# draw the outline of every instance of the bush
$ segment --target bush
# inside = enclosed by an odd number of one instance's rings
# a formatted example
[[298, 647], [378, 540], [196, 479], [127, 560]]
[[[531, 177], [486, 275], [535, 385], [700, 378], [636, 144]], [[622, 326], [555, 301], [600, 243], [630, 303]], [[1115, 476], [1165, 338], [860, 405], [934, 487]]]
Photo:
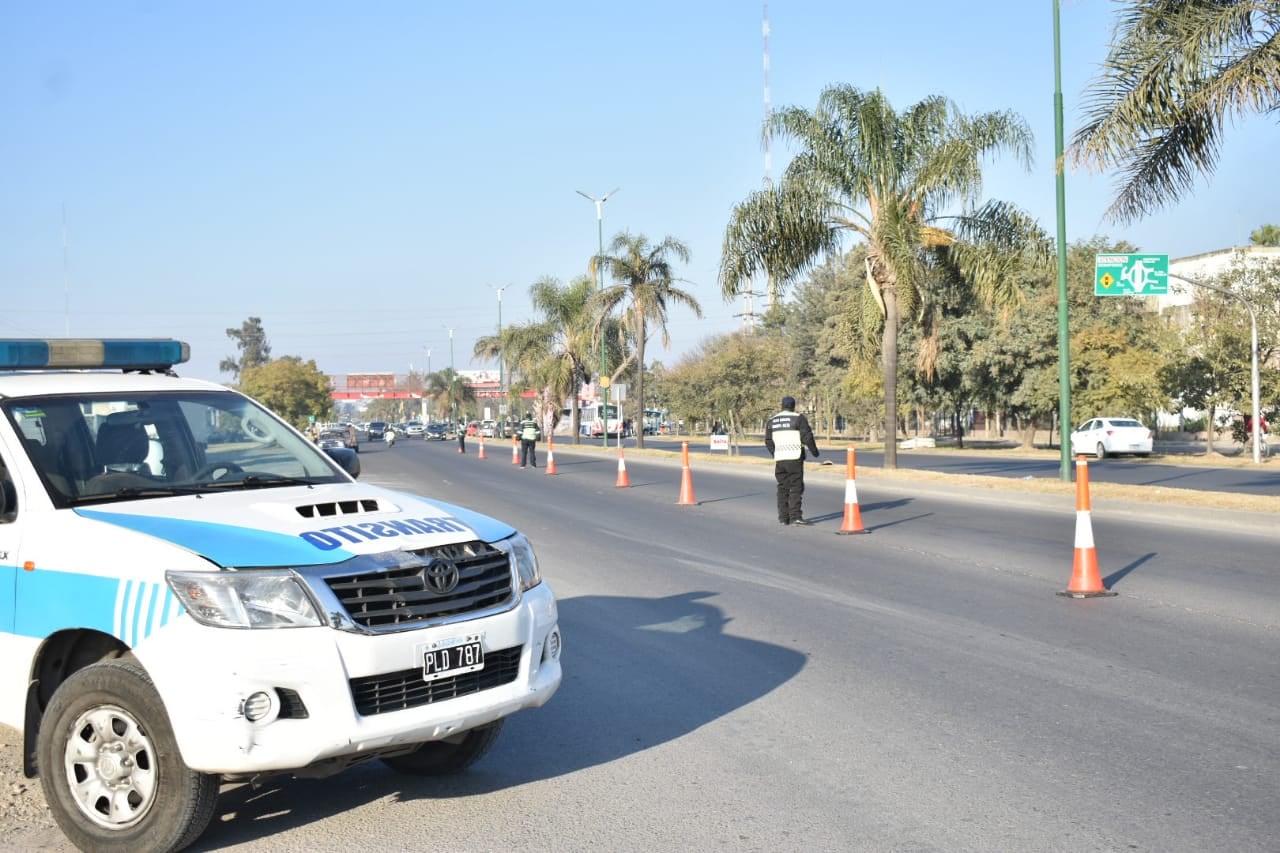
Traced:
[[1207, 417], [1203, 415], [1197, 418], [1191, 418], [1185, 419], [1181, 429], [1185, 432], [1196, 433], [1206, 431], [1207, 427]]

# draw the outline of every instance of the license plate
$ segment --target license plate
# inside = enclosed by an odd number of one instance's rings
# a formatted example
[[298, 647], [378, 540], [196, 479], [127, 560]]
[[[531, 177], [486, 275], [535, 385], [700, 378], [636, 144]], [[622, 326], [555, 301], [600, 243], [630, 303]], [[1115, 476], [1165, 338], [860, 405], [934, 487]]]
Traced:
[[424, 650], [423, 669], [423, 681], [432, 681], [480, 670], [484, 668], [484, 656], [481, 638], [477, 635], [460, 638], [453, 638], [433, 643]]

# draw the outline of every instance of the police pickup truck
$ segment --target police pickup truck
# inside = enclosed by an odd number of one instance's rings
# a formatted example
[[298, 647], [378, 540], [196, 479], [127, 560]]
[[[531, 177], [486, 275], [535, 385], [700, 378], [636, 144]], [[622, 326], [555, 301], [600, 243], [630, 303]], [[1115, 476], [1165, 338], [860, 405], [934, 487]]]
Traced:
[[174, 375], [190, 350], [179, 340], [0, 340], [0, 721], [22, 732], [26, 773], [37, 775], [58, 826], [82, 850], [173, 851], [193, 843], [212, 818], [220, 783], [279, 774], [325, 776], [373, 758], [404, 774], [459, 772], [486, 754], [508, 714], [548, 702], [562, 680], [557, 606], [527, 539], [505, 523], [441, 502], [359, 483], [332, 457], [254, 400], [225, 387]]

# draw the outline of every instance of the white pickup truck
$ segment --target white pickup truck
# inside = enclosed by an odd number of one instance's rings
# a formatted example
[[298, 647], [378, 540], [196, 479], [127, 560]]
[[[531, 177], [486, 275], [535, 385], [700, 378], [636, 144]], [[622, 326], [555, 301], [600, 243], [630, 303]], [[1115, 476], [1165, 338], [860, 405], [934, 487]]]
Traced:
[[506, 715], [548, 702], [562, 680], [557, 605], [526, 538], [507, 524], [458, 507], [357, 482], [358, 456], [346, 449], [326, 452], [246, 395], [173, 374], [190, 350], [178, 340], [136, 340], [0, 340], [0, 721], [23, 732], [27, 774], [38, 775], [53, 815], [68, 838], [85, 851], [174, 851], [193, 843], [212, 817], [220, 782], [279, 774], [323, 777], [370, 758], [411, 775], [460, 772], [491, 747]]

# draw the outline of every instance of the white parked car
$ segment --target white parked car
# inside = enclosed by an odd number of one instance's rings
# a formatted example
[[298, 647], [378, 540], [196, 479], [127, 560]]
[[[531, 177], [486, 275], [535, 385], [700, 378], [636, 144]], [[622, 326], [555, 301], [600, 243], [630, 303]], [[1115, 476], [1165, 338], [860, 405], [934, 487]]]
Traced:
[[1144, 456], [1149, 455], [1153, 448], [1153, 431], [1134, 418], [1123, 417], [1100, 417], [1087, 421], [1075, 429], [1070, 436], [1072, 455], [1092, 453], [1098, 460], [1110, 455], [1126, 453]]

